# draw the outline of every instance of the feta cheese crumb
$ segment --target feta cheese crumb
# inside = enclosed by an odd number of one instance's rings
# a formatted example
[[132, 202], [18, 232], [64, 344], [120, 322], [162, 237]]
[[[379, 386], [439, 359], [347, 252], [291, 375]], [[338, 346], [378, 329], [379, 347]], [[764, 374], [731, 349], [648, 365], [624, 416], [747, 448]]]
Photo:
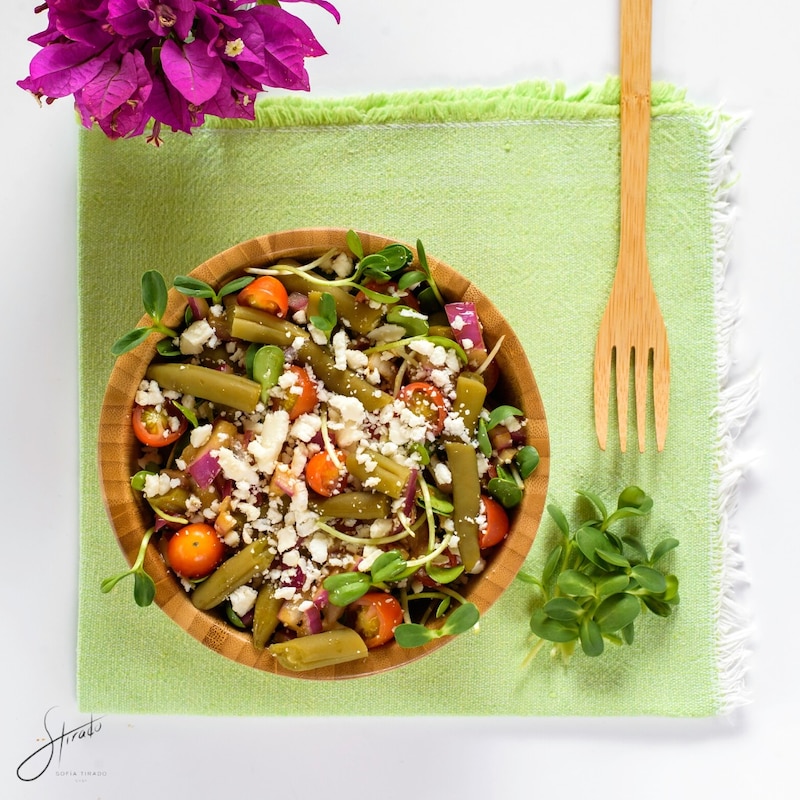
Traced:
[[205, 318], [194, 322], [186, 328], [181, 335], [180, 340], [180, 350], [182, 354], [189, 355], [193, 355], [201, 353], [205, 345], [211, 341], [216, 335], [214, 330]]
[[209, 441], [212, 431], [212, 424], [206, 424], [193, 429], [190, 434], [190, 443], [195, 448], [201, 448]]

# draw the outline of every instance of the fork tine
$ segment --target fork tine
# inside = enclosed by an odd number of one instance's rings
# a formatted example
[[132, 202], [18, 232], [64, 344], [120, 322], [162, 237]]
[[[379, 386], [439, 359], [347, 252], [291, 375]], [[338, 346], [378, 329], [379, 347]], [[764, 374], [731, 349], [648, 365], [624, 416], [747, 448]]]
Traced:
[[615, 346], [617, 414], [620, 444], [621, 452], [626, 452], [627, 442], [628, 403], [631, 350], [622, 349], [618, 346]]
[[600, 449], [605, 451], [607, 443], [608, 413], [610, 388], [612, 350], [598, 338], [595, 355], [594, 368], [594, 395], [595, 427]]
[[670, 379], [670, 361], [668, 344], [665, 336], [663, 342], [653, 350], [653, 396], [656, 434], [657, 450], [662, 451], [665, 444], [668, 422]]
[[637, 431], [639, 450], [641, 454], [645, 451], [645, 435], [647, 416], [648, 370], [650, 349], [645, 345], [634, 348], [634, 375], [635, 397]]

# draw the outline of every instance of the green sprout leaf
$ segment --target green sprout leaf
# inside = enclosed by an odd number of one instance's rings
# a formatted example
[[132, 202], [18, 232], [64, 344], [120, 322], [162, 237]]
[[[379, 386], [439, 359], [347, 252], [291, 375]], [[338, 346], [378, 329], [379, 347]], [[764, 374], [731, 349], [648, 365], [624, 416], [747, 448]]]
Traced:
[[358, 260], [363, 259], [364, 255], [363, 246], [357, 233], [353, 229], [347, 231], [346, 238], [347, 246]]
[[487, 430], [490, 430], [503, 422], [510, 417], [518, 416], [522, 416], [522, 411], [510, 405], [504, 405], [493, 409], [490, 413], [486, 424]]
[[655, 564], [678, 546], [678, 540], [672, 537], [661, 539], [648, 560], [647, 550], [634, 532], [612, 530], [610, 526], [632, 525], [630, 520], [648, 515], [654, 505], [652, 500], [640, 487], [628, 486], [620, 493], [617, 508], [612, 514], [600, 496], [588, 490], [576, 491], [591, 504], [590, 515], [599, 514], [599, 518], [580, 519], [572, 528], [563, 512], [552, 503], [546, 508], [563, 536], [562, 542], [550, 551], [540, 580], [526, 572], [518, 575], [520, 581], [536, 586], [537, 592], [543, 594], [543, 604], [535, 608], [530, 618], [530, 628], [536, 639], [524, 663], [539, 653], [545, 641], [554, 642], [552, 650], [560, 655], [565, 664], [572, 655], [578, 642], [583, 653], [592, 658], [603, 654], [606, 642], [618, 645], [630, 645], [634, 642], [635, 622], [641, 614], [648, 611], [660, 617], [669, 617], [680, 602], [678, 577], [655, 568]]
[[314, 327], [325, 334], [327, 340], [330, 336], [338, 321], [336, 306], [334, 298], [332, 294], [328, 292], [322, 292], [319, 301], [318, 314], [309, 316], [309, 320]]
[[151, 333], [157, 333], [170, 338], [174, 338], [178, 336], [177, 332], [164, 325], [161, 320], [166, 310], [168, 298], [166, 283], [161, 273], [156, 270], [148, 270], [143, 275], [141, 281], [141, 292], [142, 300], [145, 311], [150, 317], [153, 325], [138, 327], [120, 337], [112, 344], [111, 351], [114, 356], [118, 357], [136, 348], [146, 340]]
[[141, 281], [142, 298], [145, 311], [154, 321], [160, 321], [166, 310], [168, 298], [168, 292], [165, 281], [161, 273], [156, 270], [148, 270], [143, 273]]
[[534, 472], [540, 461], [540, 457], [536, 448], [531, 445], [525, 445], [517, 451], [514, 457], [514, 461], [519, 471], [521, 478], [524, 480]]
[[338, 607], [344, 607], [365, 595], [370, 588], [371, 584], [370, 578], [367, 574], [358, 572], [345, 572], [329, 576], [323, 581], [323, 586], [329, 593], [329, 602]]
[[145, 571], [143, 567], [144, 558], [148, 544], [154, 532], [154, 528], [150, 528], [144, 533], [136, 559], [130, 569], [105, 579], [100, 584], [101, 593], [108, 593], [122, 580], [130, 575], [134, 575], [134, 599], [137, 605], [141, 607], [149, 606], [154, 600], [156, 588], [152, 579]]

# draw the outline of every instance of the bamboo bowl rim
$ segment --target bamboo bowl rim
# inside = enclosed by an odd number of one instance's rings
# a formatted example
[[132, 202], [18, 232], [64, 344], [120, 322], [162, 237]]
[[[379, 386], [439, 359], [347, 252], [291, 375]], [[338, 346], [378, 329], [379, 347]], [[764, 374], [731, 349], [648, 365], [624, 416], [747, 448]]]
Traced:
[[[490, 349], [501, 335], [505, 337], [497, 358], [501, 376], [501, 397], [522, 410], [526, 418], [527, 443], [537, 447], [541, 462], [527, 481], [522, 503], [512, 511], [510, 535], [488, 555], [485, 570], [470, 580], [463, 595], [484, 615], [512, 582], [531, 549], [542, 516], [549, 478], [550, 442], [543, 403], [525, 351], [511, 327], [488, 297], [455, 269], [426, 253], [433, 276], [446, 299], [475, 302]], [[102, 497], [116, 539], [129, 565], [135, 560], [151, 512], [130, 487], [130, 477], [135, 473], [137, 444], [130, 425], [134, 395], [156, 350], [157, 337], [150, 336], [143, 345], [119, 357], [112, 370], [101, 407], [98, 432], [98, 468]], [[452, 637], [441, 637], [419, 648], [403, 649], [394, 642], [371, 650], [366, 659], [304, 672], [286, 671], [269, 652], [254, 649], [249, 634], [236, 629], [214, 613], [197, 610], [175, 576], [168, 570], [153, 541], [148, 545], [144, 566], [156, 584], [155, 603], [184, 631], [208, 648], [226, 658], [243, 665], [277, 675], [314, 680], [350, 678], [376, 674], [410, 663], [443, 647]], [[285, 258], [311, 259], [334, 247], [347, 248], [345, 228], [304, 228], [277, 232], [249, 239], [211, 257], [189, 274], [217, 286], [249, 267], [260, 266]], [[179, 323], [187, 298], [171, 288], [164, 323], [169, 326]], [[358, 231], [366, 254], [399, 240]], [[149, 325], [149, 318], [144, 316], [138, 325]]]

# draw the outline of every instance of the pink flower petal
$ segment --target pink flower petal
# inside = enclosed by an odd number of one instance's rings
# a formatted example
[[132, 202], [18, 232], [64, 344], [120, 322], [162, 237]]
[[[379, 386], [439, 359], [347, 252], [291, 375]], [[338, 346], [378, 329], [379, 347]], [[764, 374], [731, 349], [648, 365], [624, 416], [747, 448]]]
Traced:
[[135, 99], [142, 101], [150, 94], [151, 81], [144, 65], [144, 59], [140, 51], [125, 53], [120, 63], [107, 62], [98, 74], [82, 90], [82, 100], [92, 116], [98, 119], [105, 118], [125, 103]]
[[180, 93], [187, 100], [197, 106], [210, 99], [216, 94], [221, 84], [224, 67], [218, 57], [209, 55], [205, 43], [199, 40], [179, 45], [172, 40], [165, 40], [161, 50], [161, 64], [168, 80]]
[[55, 98], [68, 96], [79, 90], [101, 70], [106, 60], [102, 55], [98, 55], [95, 47], [85, 43], [68, 42], [50, 44], [35, 55], [30, 63], [30, 77], [19, 84], [37, 94]]

